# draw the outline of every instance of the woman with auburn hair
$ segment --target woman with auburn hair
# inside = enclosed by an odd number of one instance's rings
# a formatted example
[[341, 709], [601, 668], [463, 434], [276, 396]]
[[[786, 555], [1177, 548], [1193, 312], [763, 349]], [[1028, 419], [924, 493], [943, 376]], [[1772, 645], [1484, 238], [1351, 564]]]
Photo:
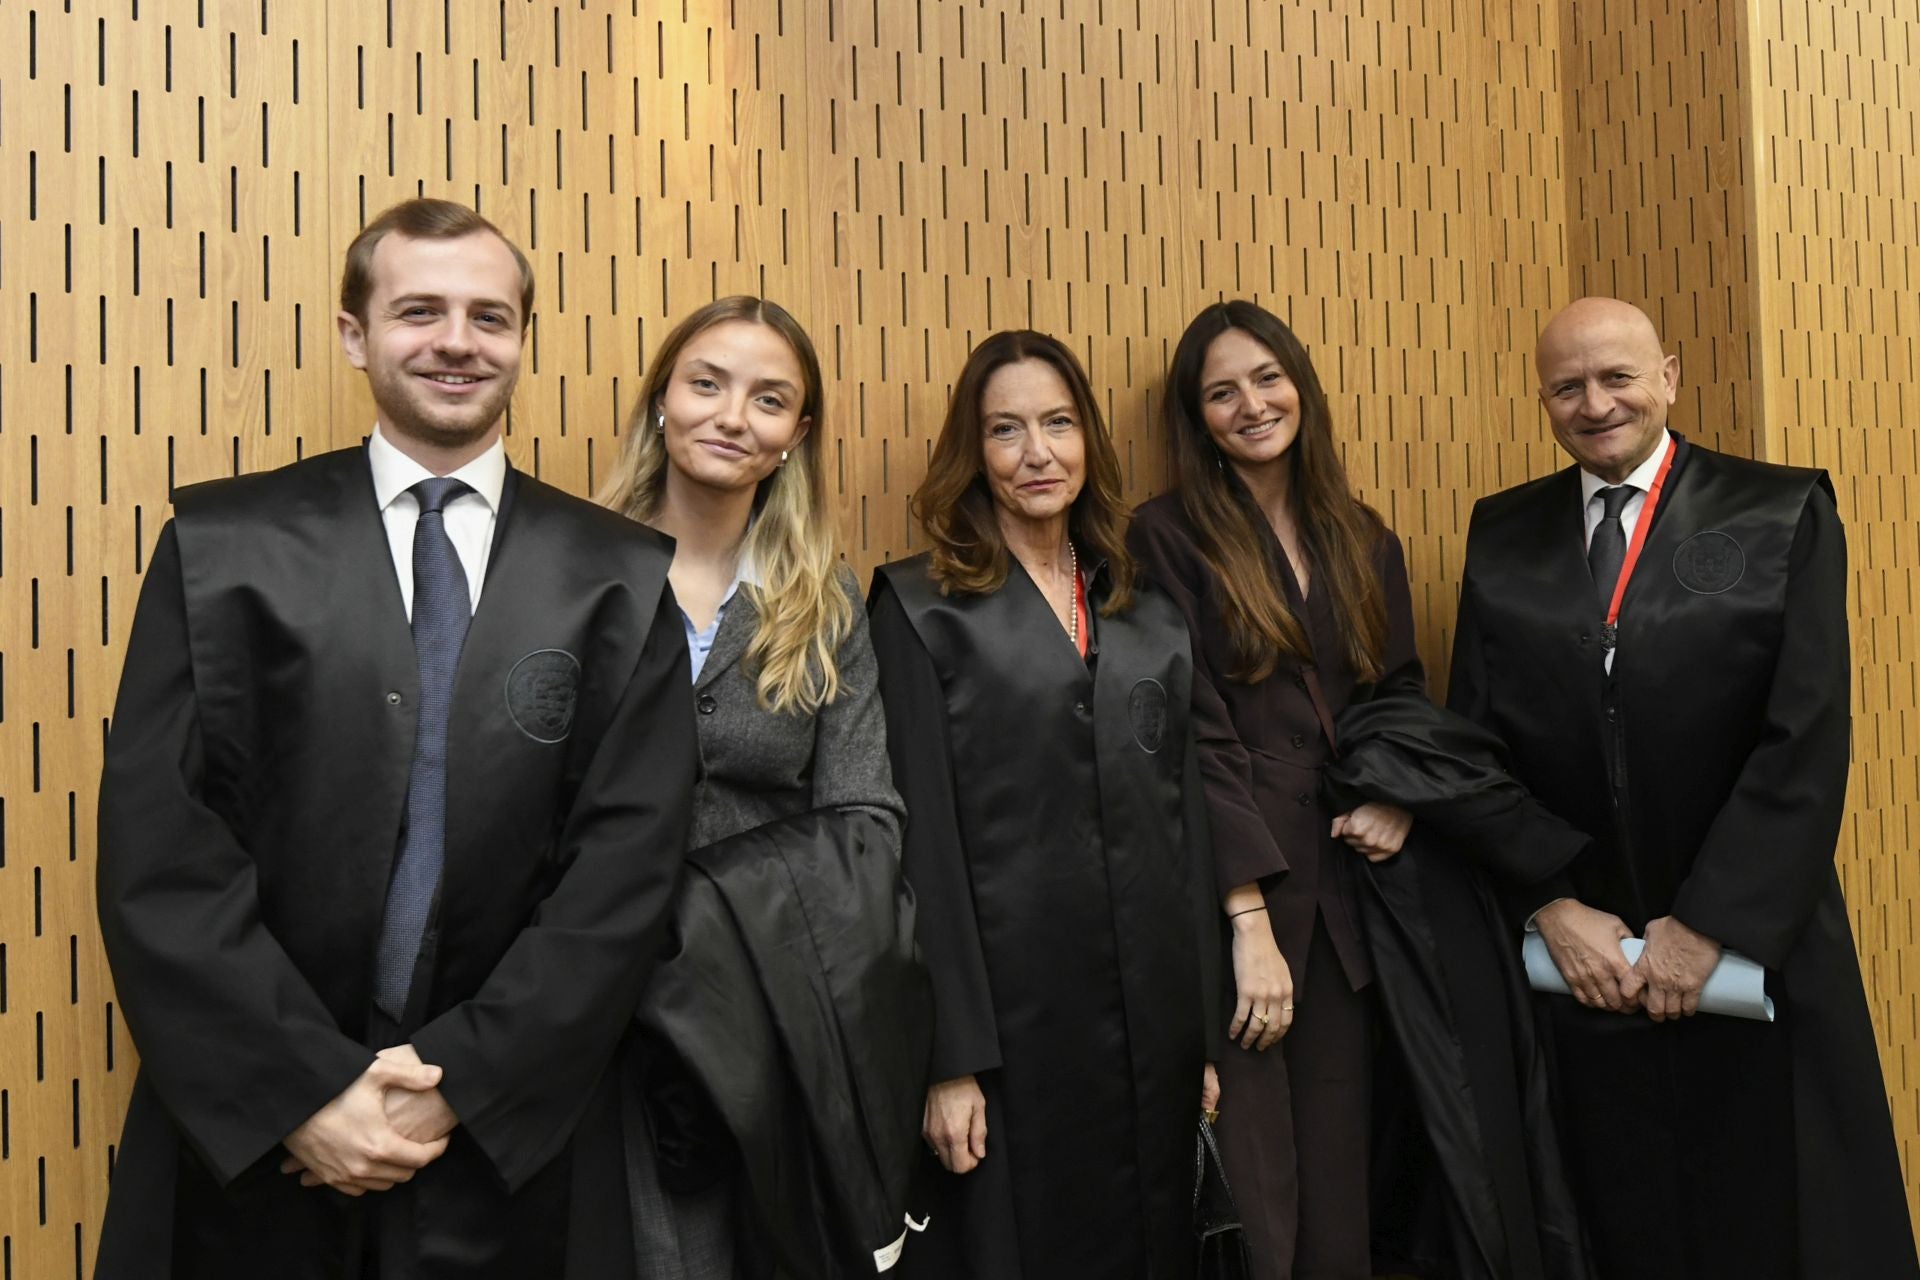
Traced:
[[[816, 810], [859, 810], [877, 823], [885, 843], [896, 848], [904, 811], [890, 778], [872, 650], [854, 576], [837, 560], [820, 456], [824, 427], [822, 379], [813, 345], [793, 316], [771, 301], [735, 295], [702, 306], [669, 333], [647, 372], [618, 464], [599, 495], [600, 502], [675, 538], [670, 584], [684, 616], [697, 713], [700, 760], [690, 844], [695, 849]], [[650, 1141], [629, 1141], [629, 1177], [641, 1276], [715, 1280], [761, 1271], [769, 1260], [734, 1256], [748, 1214], [732, 1181], [690, 1194], [663, 1189]]]
[[[1381, 713], [1408, 737], [1435, 724], [1416, 650], [1408, 583], [1399, 539], [1352, 492], [1333, 437], [1327, 400], [1307, 351], [1281, 319], [1247, 301], [1210, 305], [1185, 330], [1173, 355], [1164, 404], [1171, 490], [1139, 508], [1128, 535], [1146, 579], [1169, 594], [1184, 613], [1194, 645], [1196, 722], [1220, 903], [1230, 926], [1234, 1005], [1219, 1073], [1227, 1100], [1216, 1129], [1259, 1278], [1370, 1277], [1379, 1269], [1465, 1277], [1579, 1277], [1585, 1269], [1550, 1130], [1527, 1131], [1521, 1098], [1545, 1111], [1523, 985], [1485, 885], [1431, 834], [1528, 845], [1529, 874], [1546, 875], [1576, 854], [1584, 838], [1507, 790], [1491, 756], [1458, 762], [1477, 790], [1420, 817], [1391, 802], [1407, 793], [1338, 789], [1359, 735], [1342, 740], [1356, 708], [1369, 707], [1367, 751], [1377, 753]], [[1401, 783], [1413, 766], [1395, 756], [1381, 772]], [[1383, 1146], [1395, 1151], [1388, 1165], [1369, 1167]]]
[[1192, 1198], [1197, 1104], [1214, 1105], [1208, 1034], [1222, 1020], [1206, 1013], [1217, 933], [1188, 711], [1192, 671], [1184, 623], [1169, 601], [1137, 584], [1125, 542], [1118, 462], [1079, 361], [1053, 337], [1023, 330], [992, 334], [967, 359], [915, 504], [931, 550], [878, 570], [869, 602], [895, 775], [912, 815], [902, 857], [918, 906], [919, 942], [935, 984], [934, 1054], [925, 1110], [931, 1224], [904, 1260], [907, 1275], [983, 1280], [1180, 1278], [1193, 1275]]

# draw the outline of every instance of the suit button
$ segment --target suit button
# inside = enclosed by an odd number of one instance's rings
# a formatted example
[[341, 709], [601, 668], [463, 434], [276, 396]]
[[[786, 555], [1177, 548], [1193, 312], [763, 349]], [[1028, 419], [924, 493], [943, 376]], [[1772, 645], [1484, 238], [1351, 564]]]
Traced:
[[712, 715], [716, 709], [718, 702], [709, 694], [702, 694], [696, 703], [698, 712], [703, 715]]
[[1084, 716], [1087, 712], [1087, 708], [1084, 701], [1076, 701], [1074, 708], [1076, 713]]
[[402, 700], [402, 694], [397, 691], [389, 691], [386, 695], [386, 700], [389, 706], [397, 706], [401, 704]]
[[1306, 738], [1304, 734], [1296, 733], [1291, 736], [1290, 741], [1291, 745], [1296, 749], [1303, 748], [1306, 744]]
[[1298, 804], [1304, 807], [1310, 805], [1311, 801], [1311, 795], [1304, 792], [1298, 794], [1297, 799]]

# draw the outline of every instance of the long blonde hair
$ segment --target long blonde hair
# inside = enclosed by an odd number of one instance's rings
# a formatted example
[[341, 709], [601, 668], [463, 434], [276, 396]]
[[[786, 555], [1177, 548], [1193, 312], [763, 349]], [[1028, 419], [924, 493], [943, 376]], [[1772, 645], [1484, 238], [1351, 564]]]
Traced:
[[755, 566], [760, 584], [741, 583], [758, 610], [759, 622], [743, 661], [754, 676], [759, 703], [769, 711], [811, 714], [836, 699], [842, 687], [836, 652], [853, 626], [853, 606], [837, 577], [838, 567], [820, 452], [825, 435], [823, 387], [818, 359], [807, 333], [782, 306], [757, 297], [740, 295], [714, 300], [688, 316], [668, 335], [647, 372], [626, 426], [627, 438], [615, 469], [596, 497], [601, 504], [645, 523], [657, 513], [665, 491], [668, 454], [653, 421], [682, 350], [693, 337], [720, 323], [746, 321], [771, 327], [785, 339], [801, 365], [804, 384], [799, 416], [812, 424], [785, 461], [760, 483], [743, 551]]

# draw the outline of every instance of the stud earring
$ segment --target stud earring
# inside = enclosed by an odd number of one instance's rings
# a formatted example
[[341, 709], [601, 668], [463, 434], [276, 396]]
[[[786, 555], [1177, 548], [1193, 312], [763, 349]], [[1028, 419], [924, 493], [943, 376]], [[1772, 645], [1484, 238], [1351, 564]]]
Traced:
[[656, 427], [657, 432], [664, 434], [665, 426], [665, 420], [664, 411], [662, 410], [657, 412]]
[[789, 451], [782, 449], [780, 465], [784, 466], [788, 460], [789, 455]]

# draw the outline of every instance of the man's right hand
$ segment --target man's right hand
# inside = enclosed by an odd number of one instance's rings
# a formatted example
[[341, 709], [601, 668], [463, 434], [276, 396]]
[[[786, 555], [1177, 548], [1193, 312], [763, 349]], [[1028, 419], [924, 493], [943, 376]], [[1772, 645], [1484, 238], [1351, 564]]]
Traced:
[[1576, 999], [1584, 1006], [1620, 1013], [1634, 1012], [1640, 1000], [1623, 996], [1621, 984], [1631, 970], [1620, 948], [1620, 941], [1634, 935], [1617, 916], [1585, 906], [1573, 898], [1562, 898], [1541, 909], [1534, 918], [1535, 925], [1546, 942], [1552, 959]]
[[387, 1116], [385, 1098], [389, 1088], [420, 1092], [436, 1089], [443, 1075], [440, 1067], [378, 1058], [350, 1086], [283, 1140], [291, 1157], [280, 1166], [283, 1172], [300, 1174], [304, 1185], [325, 1185], [350, 1196], [385, 1190], [407, 1180], [446, 1151], [447, 1139], [413, 1143], [394, 1129]]
[[923, 1123], [923, 1135], [945, 1168], [956, 1174], [967, 1174], [985, 1158], [987, 1130], [984, 1096], [974, 1076], [968, 1075], [932, 1085], [928, 1091]]

